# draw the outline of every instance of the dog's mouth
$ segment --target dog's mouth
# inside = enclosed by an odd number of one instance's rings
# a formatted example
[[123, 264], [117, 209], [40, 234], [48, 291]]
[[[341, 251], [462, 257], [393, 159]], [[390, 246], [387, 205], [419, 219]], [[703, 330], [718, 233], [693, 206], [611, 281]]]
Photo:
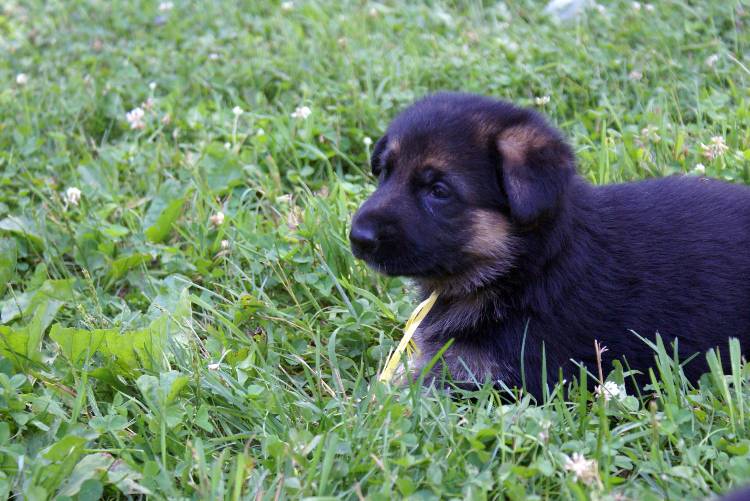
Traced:
[[352, 252], [355, 257], [365, 262], [373, 270], [384, 275], [393, 277], [400, 276], [412, 278], [427, 278], [441, 274], [429, 259], [415, 255], [405, 250], [399, 250], [399, 245], [394, 242], [392, 243], [384, 244], [382, 249], [372, 250], [365, 250], [355, 245], [352, 245]]
[[449, 280], [453, 277], [461, 276], [465, 270], [461, 269], [447, 269], [444, 263], [435, 257], [428, 254], [422, 255], [404, 250], [400, 252], [397, 244], [393, 243], [391, 247], [396, 251], [387, 255], [382, 255], [376, 252], [374, 253], [364, 252], [353, 249], [354, 256], [363, 261], [373, 270], [384, 275], [394, 277], [404, 277], [421, 281], [439, 282]]
[[355, 257], [361, 259], [373, 270], [384, 275], [394, 277], [401, 276], [411, 278], [427, 278], [435, 275], [435, 272], [427, 266], [421, 265], [417, 262], [414, 262], [410, 259], [401, 258], [396, 260], [384, 259], [378, 259], [374, 257], [358, 255], [355, 252]]

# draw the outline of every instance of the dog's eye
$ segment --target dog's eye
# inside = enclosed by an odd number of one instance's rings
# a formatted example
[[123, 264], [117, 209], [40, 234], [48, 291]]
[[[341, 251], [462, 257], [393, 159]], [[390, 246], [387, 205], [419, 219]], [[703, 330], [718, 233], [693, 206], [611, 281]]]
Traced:
[[430, 195], [435, 198], [440, 199], [445, 199], [450, 196], [450, 192], [448, 188], [444, 183], [440, 182], [436, 182], [431, 186], [430, 191]]

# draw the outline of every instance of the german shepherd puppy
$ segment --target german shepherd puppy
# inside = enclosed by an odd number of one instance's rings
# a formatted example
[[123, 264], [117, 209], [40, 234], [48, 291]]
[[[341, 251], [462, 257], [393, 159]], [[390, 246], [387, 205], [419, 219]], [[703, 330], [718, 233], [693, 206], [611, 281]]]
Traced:
[[560, 367], [568, 381], [578, 373], [577, 361], [596, 373], [595, 340], [608, 347], [604, 369], [611, 370], [611, 359], [620, 359], [643, 374], [653, 365], [654, 351], [630, 331], [652, 339], [657, 331], [667, 343], [676, 339], [681, 360], [700, 354], [682, 368], [693, 382], [708, 368], [702, 353], [714, 346], [726, 347], [729, 336], [738, 337], [743, 347], [750, 345], [750, 188], [704, 178], [681, 176], [604, 186], [593, 186], [576, 173], [574, 154], [560, 133], [535, 112], [490, 98], [456, 93], [441, 93], [421, 99], [399, 115], [372, 149], [371, 166], [380, 186], [353, 217], [350, 239], [354, 255], [382, 274], [411, 277], [425, 295], [438, 290], [439, 299], [414, 336], [421, 354], [413, 364], [417, 374], [450, 339], [454, 341], [430, 377], [437, 376], [444, 366], [458, 384], [490, 381], [520, 388], [524, 367], [526, 390], [540, 397], [544, 349], [550, 382], [556, 381]]

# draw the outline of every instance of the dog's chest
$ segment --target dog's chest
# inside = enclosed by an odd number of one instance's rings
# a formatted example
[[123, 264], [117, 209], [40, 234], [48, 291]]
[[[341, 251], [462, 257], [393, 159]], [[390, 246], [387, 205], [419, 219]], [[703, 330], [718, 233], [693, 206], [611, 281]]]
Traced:
[[436, 310], [430, 322], [420, 327], [416, 332], [414, 338], [417, 345], [419, 354], [412, 365], [416, 375], [420, 374], [451, 339], [451, 344], [436, 363], [430, 373], [432, 377], [439, 377], [444, 366], [455, 382], [480, 383], [490, 380], [516, 381], [517, 377], [516, 371], [507, 360], [496, 344], [492, 342], [492, 336], [500, 334], [500, 318], [493, 318], [489, 326], [485, 324], [488, 317], [487, 305], [481, 305], [477, 302], [466, 300]]

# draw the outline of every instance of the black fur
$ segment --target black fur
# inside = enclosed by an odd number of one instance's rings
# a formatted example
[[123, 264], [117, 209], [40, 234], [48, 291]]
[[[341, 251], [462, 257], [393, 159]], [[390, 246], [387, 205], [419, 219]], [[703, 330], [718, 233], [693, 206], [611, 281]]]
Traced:
[[[667, 343], [678, 337], [681, 359], [701, 353], [683, 368], [693, 382], [707, 369], [703, 352], [715, 346], [725, 349], [729, 337], [738, 337], [743, 347], [750, 345], [750, 188], [698, 177], [675, 177], [596, 187], [576, 174], [573, 154], [560, 135], [535, 112], [479, 96], [445, 93], [422, 99], [399, 115], [373, 150], [373, 171], [380, 176], [380, 186], [354, 217], [351, 236], [354, 253], [382, 273], [412, 277], [426, 294], [438, 288], [442, 295], [416, 335], [422, 354], [418, 366], [430, 359], [451, 337], [455, 340], [443, 359], [456, 381], [499, 380], [512, 387], [521, 385], [521, 345], [526, 332], [524, 367], [528, 391], [541, 395], [542, 345], [551, 381], [556, 381], [559, 367], [569, 380], [579, 372], [571, 360], [581, 361], [595, 374], [594, 339], [610, 349], [604, 355], [605, 371], [613, 359], [626, 359], [630, 367], [645, 373], [654, 361], [653, 351], [630, 331], [652, 339], [657, 331]], [[471, 228], [480, 212], [498, 223], [497, 235], [478, 234]], [[425, 164], [436, 159], [442, 165], [425, 171]]]

